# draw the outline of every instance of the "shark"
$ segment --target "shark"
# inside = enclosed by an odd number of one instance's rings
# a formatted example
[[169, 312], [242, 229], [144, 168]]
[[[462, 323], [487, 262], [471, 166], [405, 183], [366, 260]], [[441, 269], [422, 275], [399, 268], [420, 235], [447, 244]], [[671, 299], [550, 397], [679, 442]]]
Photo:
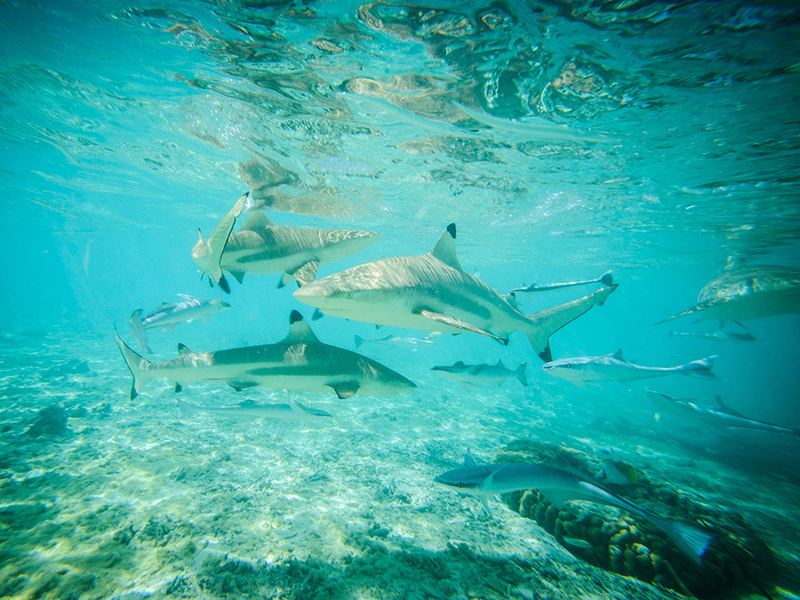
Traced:
[[735, 429], [747, 429], [764, 432], [800, 436], [800, 430], [768, 423], [749, 418], [726, 405], [718, 395], [716, 398], [718, 406], [705, 406], [690, 398], [678, 399], [660, 393], [647, 390], [648, 397], [657, 407], [656, 419], [658, 420], [662, 412], [667, 412], [686, 417], [717, 427]]
[[463, 269], [456, 253], [456, 224], [450, 223], [432, 250], [426, 255], [394, 257], [367, 263], [326, 277], [304, 286], [293, 292], [297, 300], [315, 307], [325, 314], [375, 324], [453, 334], [468, 332], [484, 335], [507, 345], [510, 333], [520, 330], [524, 332], [535, 352], [546, 362], [552, 360], [549, 339], [551, 335], [595, 306], [602, 305], [618, 285], [606, 286], [583, 298], [526, 316], [519, 309], [513, 296], [503, 296]]
[[115, 338], [133, 378], [131, 399], [135, 398], [150, 378], [166, 378], [176, 383], [175, 392], [181, 391], [183, 386], [192, 382], [229, 385], [238, 391], [258, 386], [276, 389], [317, 392], [334, 392], [341, 400], [357, 394], [376, 396], [388, 396], [413, 389], [417, 386], [409, 379], [375, 361], [354, 352], [322, 343], [315, 335], [299, 312], [292, 311], [289, 321], [289, 333], [276, 344], [229, 349], [211, 352], [194, 352], [182, 344], [178, 344], [178, 356], [173, 360], [152, 362], [134, 352], [117, 334]]
[[223, 300], [223, 295], [213, 300], [201, 300], [185, 294], [178, 294], [184, 301], [177, 303], [164, 303], [155, 310], [143, 317], [141, 308], [134, 311], [130, 318], [130, 329], [138, 344], [145, 353], [152, 353], [148, 345], [146, 330], [157, 328], [161, 328], [165, 331], [170, 331], [183, 322], [191, 322], [198, 319], [203, 319], [205, 326], [209, 323], [212, 315], [231, 308], [230, 304]]
[[342, 230], [284, 227], [273, 223], [262, 210], [250, 210], [243, 226], [238, 231], [231, 233], [234, 224], [242, 209], [237, 208], [241, 199], [237, 203], [218, 225], [206, 241], [201, 237], [192, 250], [192, 257], [203, 273], [207, 273], [211, 282], [219, 284], [222, 289], [229, 293], [229, 288], [222, 271], [230, 273], [240, 284], [246, 274], [282, 274], [279, 288], [295, 280], [299, 286], [305, 285], [316, 278], [319, 267], [345, 258], [361, 251], [376, 240], [381, 234], [373, 231], [357, 230]]
[[486, 504], [486, 499], [493, 496], [523, 490], [536, 489], [546, 497], [559, 511], [566, 502], [576, 500], [615, 506], [648, 521], [662, 530], [684, 554], [697, 564], [702, 563], [702, 558], [715, 536], [711, 530], [696, 524], [661, 517], [610, 491], [581, 474], [535, 463], [478, 464], [468, 450], [462, 467], [451, 470], [435, 477], [433, 481], [478, 497]]
[[572, 382], [583, 389], [587, 383], [593, 383], [599, 381], [617, 381], [627, 385], [632, 381], [657, 377], [673, 374], [678, 374], [708, 379], [719, 379], [712, 371], [713, 366], [717, 356], [713, 356], [674, 367], [654, 367], [642, 366], [626, 361], [621, 349], [614, 353], [601, 356], [587, 356], [561, 359], [549, 362], [542, 366], [544, 371]]
[[331, 414], [325, 411], [309, 407], [296, 402], [280, 403], [257, 403], [252, 400], [246, 400], [236, 405], [228, 406], [202, 406], [190, 403], [177, 399], [179, 412], [181, 416], [197, 413], [203, 413], [241, 418], [245, 417], [254, 418], [274, 418], [288, 420], [313, 420], [331, 418]]
[[516, 370], [507, 369], [500, 359], [496, 365], [485, 364], [467, 365], [462, 361], [458, 361], [450, 366], [435, 366], [430, 369], [457, 380], [462, 385], [469, 385], [477, 383], [495, 382], [499, 388], [508, 378], [515, 376], [523, 386], [527, 387], [528, 383], [525, 371], [527, 363], [523, 362]]

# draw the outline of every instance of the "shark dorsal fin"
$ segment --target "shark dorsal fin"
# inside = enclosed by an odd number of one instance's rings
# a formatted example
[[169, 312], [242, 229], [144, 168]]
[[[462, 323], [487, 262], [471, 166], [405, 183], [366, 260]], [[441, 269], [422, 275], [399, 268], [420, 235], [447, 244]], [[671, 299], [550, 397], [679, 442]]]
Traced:
[[248, 213], [247, 219], [241, 230], [250, 230], [263, 229], [269, 227], [275, 226], [274, 224], [266, 215], [262, 210], [253, 210]]
[[280, 342], [286, 344], [309, 343], [319, 343], [318, 339], [312, 331], [306, 321], [298, 311], [293, 310], [290, 316], [289, 334]]
[[502, 359], [499, 359], [497, 365], [495, 366], [505, 368], [505, 366], [502, 361]]
[[471, 453], [470, 448], [468, 448], [465, 454], [464, 459], [464, 467], [473, 468], [478, 466], [477, 461]]
[[715, 397], [718, 408], [721, 411], [731, 415], [746, 418], [743, 414], [733, 409], [724, 403], [720, 395], [716, 395]]
[[624, 358], [622, 349], [620, 347], [612, 356], [612, 358], [617, 359], [615, 360], [625, 361], [625, 358]]
[[453, 366], [465, 366], [465, 363], [463, 361], [459, 360], [460, 361], [455, 362]]
[[449, 266], [459, 270], [463, 270], [457, 255], [455, 243], [456, 235], [456, 227], [455, 223], [451, 223], [447, 227], [430, 253], [431, 255], [440, 260]]
[[194, 352], [185, 345], [179, 342], [178, 347], [178, 353], [183, 356], [184, 355], [191, 354]]

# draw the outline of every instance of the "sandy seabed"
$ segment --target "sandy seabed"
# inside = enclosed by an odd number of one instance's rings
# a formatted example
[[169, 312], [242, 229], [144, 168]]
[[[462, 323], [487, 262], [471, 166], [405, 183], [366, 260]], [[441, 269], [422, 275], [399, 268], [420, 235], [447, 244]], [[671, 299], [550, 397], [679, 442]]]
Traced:
[[[452, 382], [431, 378], [415, 391], [388, 398], [357, 396], [347, 400], [313, 394], [295, 394], [298, 401], [332, 413], [335, 419], [307, 422], [244, 420], [200, 414], [178, 419], [172, 388], [166, 380], [151, 380], [136, 401], [129, 400], [130, 376], [111, 339], [84, 339], [56, 333], [4, 333], [0, 366], [0, 598], [137, 598], [414, 599], [657, 599], [682, 597], [678, 593], [596, 568], [571, 555], [540, 527], [498, 502], [490, 502], [494, 518], [488, 516], [478, 501], [432, 483], [433, 476], [458, 465], [468, 445], [481, 461], [490, 461], [494, 452], [514, 438], [544, 439], [578, 447], [619, 447], [638, 457], [638, 463], [712, 503], [735, 509], [761, 528], [770, 547], [788, 564], [798, 564], [800, 509], [794, 501], [800, 494], [796, 481], [773, 476], [771, 486], [754, 485], [747, 475], [704, 458], [693, 458], [652, 425], [642, 429], [637, 418], [604, 421], [602, 405], [578, 415], [570, 401], [543, 393], [533, 376], [531, 388], [522, 388], [512, 377], [499, 391], [490, 385], [469, 396]], [[229, 405], [250, 397], [260, 402], [285, 402], [286, 393], [260, 389], [238, 394], [225, 386], [189, 385], [181, 397], [196, 404]], [[67, 420], [48, 429], [39, 412], [51, 405], [62, 407]]]

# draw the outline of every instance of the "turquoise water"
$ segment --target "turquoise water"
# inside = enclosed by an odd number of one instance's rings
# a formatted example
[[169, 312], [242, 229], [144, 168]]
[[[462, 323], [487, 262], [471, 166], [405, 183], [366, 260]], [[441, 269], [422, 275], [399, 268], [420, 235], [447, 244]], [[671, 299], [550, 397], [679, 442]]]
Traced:
[[[670, 332], [710, 332], [718, 322], [652, 324], [687, 309], [733, 254], [751, 263], [800, 267], [798, 8], [791, 2], [533, 2], [468, 3], [242, 2], [5, 2], [0, 5], [0, 180], [2, 184], [0, 250], [5, 268], [0, 307], [0, 521], [0, 596], [17, 598], [250, 597], [279, 598], [666, 598], [693, 592], [699, 597], [777, 597], [799, 591], [798, 437], [720, 429], [665, 416], [656, 421], [644, 388], [714, 406], [716, 396], [750, 418], [800, 429], [797, 314], [744, 322], [757, 341], [739, 343], [670, 336]], [[427, 253], [450, 222], [458, 224], [457, 250], [464, 270], [502, 292], [528, 284], [591, 279], [610, 269], [620, 288], [605, 302], [552, 336], [553, 357], [599, 356], [621, 349], [639, 365], [672, 366], [715, 354], [717, 381], [675, 376], [624, 385], [613, 381], [583, 389], [548, 374], [519, 331], [506, 346], [476, 334], [442, 335], [428, 348], [363, 345], [358, 351], [414, 380], [418, 389], [386, 398], [293, 392], [292, 398], [335, 415], [331, 424], [190, 415], [177, 419], [171, 382], [153, 379], [130, 401], [130, 375], [114, 343], [114, 327], [133, 346], [127, 320], [137, 307], [149, 311], [183, 293], [210, 300], [221, 293], [200, 279], [190, 254], [199, 228], [206, 237], [245, 190], [282, 226], [377, 230], [383, 236], [362, 252], [320, 268], [320, 277], [380, 258]], [[699, 585], [693, 566], [674, 563], [683, 584], [652, 585], [652, 573], [618, 573], [494, 499], [490, 521], [478, 501], [432, 483], [433, 477], [460, 464], [467, 447], [484, 463], [518, 438], [573, 450], [597, 467], [612, 448], [656, 489], [671, 488], [722, 529], [739, 524], [765, 545], [736, 556], [748, 576], [715, 590]], [[276, 342], [286, 335], [294, 308], [310, 320], [312, 309], [277, 286], [278, 274], [230, 280], [232, 309], [200, 322], [148, 333], [157, 360], [173, 359], [177, 342], [201, 352]], [[515, 380], [466, 388], [429, 370], [436, 365], [496, 363], [515, 369], [526, 361], [529, 387]], [[425, 333], [326, 317], [310, 324], [323, 342], [355, 351], [354, 337], [421, 336]], [[201, 406], [287, 401], [284, 391], [189, 384], [180, 397]], [[597, 288], [586, 286], [520, 297], [525, 315], [574, 299]], [[667, 506], [641, 486], [627, 493], [657, 514], [697, 520], [683, 505]], [[66, 411], [66, 428], [34, 435], [39, 412], [52, 404]]]

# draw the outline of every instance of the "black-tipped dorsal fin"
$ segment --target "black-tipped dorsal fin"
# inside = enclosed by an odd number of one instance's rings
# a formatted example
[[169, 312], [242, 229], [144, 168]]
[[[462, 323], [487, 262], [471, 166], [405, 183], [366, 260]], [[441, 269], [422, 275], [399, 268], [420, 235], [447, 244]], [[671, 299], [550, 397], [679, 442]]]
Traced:
[[289, 325], [289, 332], [281, 343], [289, 344], [302, 343], [319, 343], [318, 339], [312, 331], [306, 321], [298, 311], [293, 310], [290, 316]]
[[185, 345], [179, 342], [178, 347], [178, 353], [181, 355], [191, 354], [194, 352], [190, 349]]
[[459, 270], [463, 270], [457, 255], [455, 243], [456, 237], [456, 227], [455, 223], [451, 223], [447, 227], [430, 253], [433, 256], [450, 266]]
[[262, 210], [253, 210], [248, 212], [247, 219], [241, 230], [250, 230], [263, 229], [263, 228], [275, 226], [274, 224], [266, 215]]
[[625, 361], [625, 360], [622, 349], [620, 347], [612, 356], [615, 360]]

